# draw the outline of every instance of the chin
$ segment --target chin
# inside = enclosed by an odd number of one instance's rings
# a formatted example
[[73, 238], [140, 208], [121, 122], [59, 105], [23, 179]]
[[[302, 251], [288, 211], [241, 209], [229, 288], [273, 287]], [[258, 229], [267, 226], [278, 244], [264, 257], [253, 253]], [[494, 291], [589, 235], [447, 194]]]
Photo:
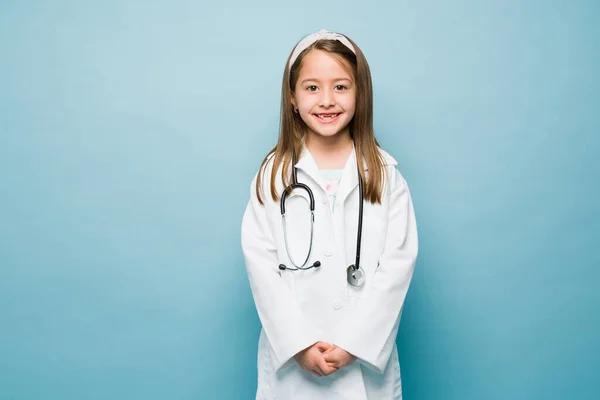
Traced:
[[342, 135], [345, 130], [346, 129], [342, 129], [333, 131], [325, 131], [313, 129], [312, 131], [317, 135], [323, 137], [333, 137]]
[[320, 137], [333, 137], [338, 136], [342, 134], [347, 130], [347, 125], [340, 129], [323, 129], [322, 127], [318, 127], [308, 126], [309, 130], [311, 134], [316, 135]]

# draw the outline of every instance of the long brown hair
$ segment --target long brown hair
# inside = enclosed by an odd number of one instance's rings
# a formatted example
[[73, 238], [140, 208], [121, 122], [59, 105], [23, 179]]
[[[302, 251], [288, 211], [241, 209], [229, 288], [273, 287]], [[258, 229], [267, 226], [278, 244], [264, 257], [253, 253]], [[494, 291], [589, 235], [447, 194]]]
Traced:
[[[374, 135], [373, 124], [373, 104], [372, 83], [370, 71], [367, 61], [359, 47], [352, 40], [348, 38], [355, 50], [356, 54], [339, 41], [335, 40], [318, 40], [301, 52], [289, 70], [290, 53], [284, 71], [282, 87], [280, 131], [278, 143], [266, 156], [262, 162], [257, 178], [256, 193], [260, 203], [264, 204], [261, 195], [264, 171], [269, 161], [273, 158], [270, 186], [271, 196], [275, 202], [279, 200], [279, 195], [276, 190], [276, 177], [278, 168], [282, 165], [282, 171], [289, 171], [293, 152], [299, 155], [302, 150], [306, 126], [300, 115], [294, 112], [291, 100], [301, 67], [303, 58], [312, 50], [324, 50], [341, 61], [345, 61], [351, 68], [356, 84], [356, 106], [355, 113], [349, 124], [349, 131], [355, 147], [357, 160], [361, 160], [361, 155], [365, 159], [369, 173], [366, 175], [362, 168], [358, 168], [363, 181], [363, 195], [365, 200], [371, 203], [381, 203], [381, 198], [383, 182], [383, 159], [378, 149], [379, 145]], [[282, 172], [281, 181], [285, 188], [291, 183], [291, 175]]]

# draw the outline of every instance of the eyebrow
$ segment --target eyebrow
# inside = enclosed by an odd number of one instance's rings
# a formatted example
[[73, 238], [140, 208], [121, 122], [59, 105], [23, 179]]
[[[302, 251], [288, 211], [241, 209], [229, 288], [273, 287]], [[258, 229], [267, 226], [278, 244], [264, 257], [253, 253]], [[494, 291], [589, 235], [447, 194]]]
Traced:
[[[302, 80], [301, 85], [305, 84], [307, 82], [312, 81], [317, 82], [321, 82], [317, 79], [313, 78], [309, 78]], [[336, 78], [331, 81], [337, 82], [340, 81], [347, 81], [352, 82], [352, 80], [348, 78]]]

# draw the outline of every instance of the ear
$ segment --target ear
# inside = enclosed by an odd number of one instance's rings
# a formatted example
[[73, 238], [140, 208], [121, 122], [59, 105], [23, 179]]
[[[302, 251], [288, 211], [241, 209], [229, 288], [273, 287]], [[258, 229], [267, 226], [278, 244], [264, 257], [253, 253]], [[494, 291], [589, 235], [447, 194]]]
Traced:
[[290, 100], [291, 104], [295, 109], [298, 108], [297, 105], [296, 101], [293, 94], [290, 95]]

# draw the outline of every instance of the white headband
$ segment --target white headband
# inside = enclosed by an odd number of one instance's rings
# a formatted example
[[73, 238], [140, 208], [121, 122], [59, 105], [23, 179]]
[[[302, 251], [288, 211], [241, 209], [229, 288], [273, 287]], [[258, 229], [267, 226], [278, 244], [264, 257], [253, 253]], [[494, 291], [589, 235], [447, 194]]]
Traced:
[[293, 52], [289, 62], [289, 67], [290, 71], [292, 66], [301, 52], [303, 51], [316, 41], [324, 39], [327, 40], [338, 40], [348, 48], [354, 53], [357, 54], [354, 48], [348, 39], [344, 36], [338, 33], [332, 32], [323, 29], [318, 32], [311, 34], [307, 36], [298, 43]]

